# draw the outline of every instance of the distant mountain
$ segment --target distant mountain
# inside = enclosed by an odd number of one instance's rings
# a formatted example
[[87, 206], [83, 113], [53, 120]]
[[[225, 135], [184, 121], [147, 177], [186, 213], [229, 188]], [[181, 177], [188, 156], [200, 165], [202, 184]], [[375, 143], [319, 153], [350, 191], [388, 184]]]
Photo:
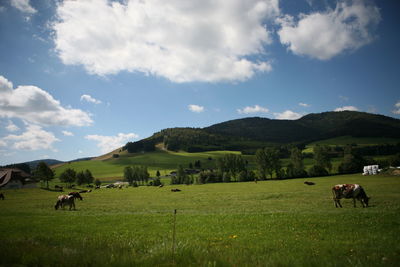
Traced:
[[269, 145], [279, 145], [291, 143], [305, 144], [315, 141], [342, 136], [363, 137], [379, 137], [400, 138], [400, 120], [382, 115], [372, 114], [363, 112], [349, 111], [344, 111], [340, 112], [328, 112], [313, 114], [309, 114], [297, 120], [280, 120], [256, 117], [232, 120], [220, 123], [204, 128], [173, 128], [165, 129], [154, 134], [150, 137], [136, 142], [129, 142], [122, 148], [129, 152], [150, 151], [154, 150], [156, 145], [161, 143], [163, 148], [176, 151], [181, 150], [192, 152], [212, 150], [252, 150]]
[[249, 138], [254, 140], [278, 143], [308, 142], [341, 136], [366, 137], [381, 137], [400, 138], [400, 120], [381, 115], [371, 114], [363, 112], [346, 111], [340, 112], [327, 112], [315, 114], [309, 114], [297, 120], [275, 120], [264, 118], [249, 118], [234, 120], [213, 125], [203, 129], [210, 133]]
[[63, 163], [65, 162], [54, 159], [39, 159], [41, 160], [36, 160], [27, 162], [23, 162], [26, 164], [30, 166], [31, 170], [34, 170], [39, 163], [41, 162], [45, 162], [49, 166], [58, 164]]

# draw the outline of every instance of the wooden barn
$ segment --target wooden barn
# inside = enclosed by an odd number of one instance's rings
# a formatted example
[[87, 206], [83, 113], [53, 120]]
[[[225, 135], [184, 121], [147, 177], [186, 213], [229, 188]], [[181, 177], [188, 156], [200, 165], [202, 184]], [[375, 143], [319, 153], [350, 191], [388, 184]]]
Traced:
[[36, 185], [33, 181], [30, 174], [27, 173], [21, 170], [14, 168], [3, 168], [5, 169], [0, 169], [0, 188], [5, 189], [10, 189], [27, 188], [36, 187]]

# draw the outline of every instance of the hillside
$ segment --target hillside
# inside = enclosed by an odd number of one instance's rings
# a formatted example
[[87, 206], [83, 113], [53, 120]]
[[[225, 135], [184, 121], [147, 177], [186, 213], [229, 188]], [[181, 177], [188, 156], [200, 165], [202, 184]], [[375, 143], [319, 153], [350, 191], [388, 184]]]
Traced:
[[309, 114], [297, 120], [280, 120], [256, 117], [232, 120], [220, 123], [204, 128], [171, 128], [163, 130], [146, 139], [128, 144], [122, 148], [131, 152], [150, 151], [154, 151], [155, 145], [161, 142], [167, 150], [193, 152], [219, 150], [234, 150], [241, 151], [252, 150], [269, 145], [278, 145], [291, 143], [306, 144], [316, 141], [344, 136], [370, 138], [389, 138], [400, 139], [400, 120], [386, 116], [362, 112], [348, 111], [340, 112], [327, 112], [315, 114]]

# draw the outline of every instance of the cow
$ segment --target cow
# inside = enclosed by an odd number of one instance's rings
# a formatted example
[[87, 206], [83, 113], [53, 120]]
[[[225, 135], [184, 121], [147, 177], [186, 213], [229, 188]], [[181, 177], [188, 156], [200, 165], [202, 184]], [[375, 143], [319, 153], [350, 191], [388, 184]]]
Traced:
[[74, 197], [75, 198], [79, 198], [80, 200], [84, 200], [83, 199], [79, 192], [71, 192], [67, 195], [70, 195]]
[[180, 192], [182, 190], [175, 188], [177, 189], [171, 189], [171, 192]]
[[309, 185], [315, 185], [315, 183], [313, 182], [305, 181], [304, 184]]
[[356, 199], [360, 201], [363, 207], [368, 207], [369, 201], [370, 198], [367, 196], [365, 191], [360, 185], [356, 184], [339, 184], [332, 187], [333, 198], [335, 205], [336, 208], [341, 207], [339, 208], [343, 208], [340, 202], [340, 199], [345, 198], [349, 199], [352, 198], [353, 200], [354, 207], [356, 207]]
[[72, 195], [62, 195], [58, 196], [58, 199], [56, 203], [55, 208], [56, 210], [60, 207], [64, 208], [65, 205], [69, 205], [69, 210], [71, 210], [72, 206], [74, 210], [76, 209], [75, 206], [74, 199], [76, 198]]

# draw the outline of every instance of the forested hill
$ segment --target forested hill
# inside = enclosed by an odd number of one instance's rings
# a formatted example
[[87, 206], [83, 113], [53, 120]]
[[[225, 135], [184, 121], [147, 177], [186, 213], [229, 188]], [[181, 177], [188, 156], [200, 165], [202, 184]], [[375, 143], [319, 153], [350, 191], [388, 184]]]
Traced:
[[344, 111], [340, 112], [327, 112], [315, 114], [309, 114], [297, 120], [275, 120], [264, 118], [248, 118], [229, 121], [213, 125], [203, 129], [210, 133], [249, 138], [255, 140], [280, 143], [301, 142], [307, 142], [324, 139], [347, 135], [357, 137], [385, 137], [400, 138], [400, 120], [385, 116], [361, 112], [349, 111]]
[[170, 150], [184, 150], [190, 152], [212, 150], [250, 150], [273, 144], [304, 143], [342, 136], [365, 137], [379, 137], [400, 138], [400, 120], [385, 116], [362, 112], [348, 111], [340, 112], [327, 112], [315, 114], [309, 114], [297, 120], [280, 120], [256, 117], [233, 120], [217, 124], [204, 128], [172, 128], [163, 130], [146, 139], [131, 143], [126, 144], [124, 148], [131, 152], [154, 150], [154, 146], [159, 143], [164, 144], [164, 147]]

